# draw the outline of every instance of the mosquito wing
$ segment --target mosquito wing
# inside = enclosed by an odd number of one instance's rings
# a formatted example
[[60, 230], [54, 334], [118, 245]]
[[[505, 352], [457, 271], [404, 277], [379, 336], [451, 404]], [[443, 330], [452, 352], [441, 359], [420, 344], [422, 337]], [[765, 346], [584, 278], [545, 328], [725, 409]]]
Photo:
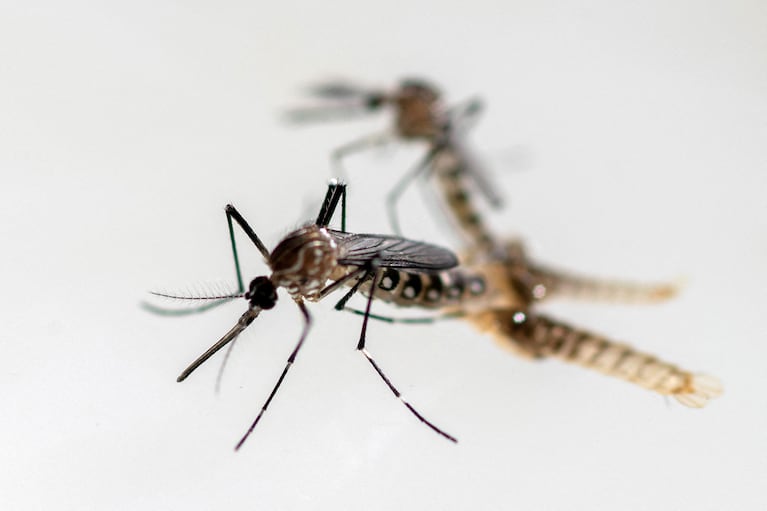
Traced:
[[348, 81], [342, 80], [333, 80], [314, 84], [308, 87], [309, 94], [318, 97], [332, 99], [344, 99], [357, 98], [367, 96], [373, 93], [371, 90]]
[[427, 243], [410, 240], [402, 237], [371, 234], [355, 234], [332, 230], [327, 230], [339, 245], [341, 256], [338, 260], [338, 264], [358, 266], [363, 266], [375, 260], [382, 267], [429, 271], [438, 271], [452, 268], [458, 265], [458, 260], [454, 253], [447, 249]]

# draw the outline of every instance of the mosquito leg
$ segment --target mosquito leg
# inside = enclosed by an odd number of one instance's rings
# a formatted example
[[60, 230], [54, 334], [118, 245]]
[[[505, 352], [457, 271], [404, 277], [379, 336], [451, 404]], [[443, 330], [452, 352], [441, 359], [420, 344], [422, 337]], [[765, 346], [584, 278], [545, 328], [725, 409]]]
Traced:
[[384, 145], [390, 142], [394, 139], [393, 135], [389, 132], [383, 132], [365, 136], [348, 143], [334, 150], [331, 156], [331, 164], [335, 173], [346, 181], [346, 171], [341, 161], [350, 155], [367, 149]]
[[141, 301], [139, 305], [144, 310], [153, 314], [163, 316], [183, 316], [200, 313], [204, 312], [224, 304], [229, 303], [232, 299], [222, 299], [213, 301], [199, 307], [180, 309], [176, 309], [161, 307], [146, 301]]
[[[319, 294], [319, 300], [338, 289], [342, 285], [353, 279], [361, 276], [368, 271], [366, 268], [359, 268], [333, 282], [321, 290]], [[351, 296], [345, 300], [347, 301]]]
[[[362, 269], [365, 273], [343, 297], [335, 304], [334, 308], [337, 310], [343, 310], [345, 306], [348, 301], [358, 290], [361, 285], [366, 281], [372, 277], [374, 271], [367, 269]], [[350, 274], [348, 277], [354, 274]], [[335, 284], [331, 284], [332, 287]]]
[[346, 187], [346, 185], [333, 179], [328, 184], [328, 189], [317, 217], [315, 224], [321, 227], [326, 227], [330, 222], [340, 199], [342, 203], [342, 229], [345, 233]]
[[458, 130], [464, 132], [472, 128], [484, 110], [484, 102], [478, 97], [472, 97], [449, 108], [448, 112], [449, 128], [455, 134]]
[[225, 208], [235, 262], [237, 273], [238, 283], [242, 292], [244, 288], [242, 281], [233, 228], [232, 220], [233, 218], [250, 239], [256, 246], [266, 261], [268, 261], [270, 253], [261, 240], [233, 205], [229, 204]]
[[417, 177], [430, 170], [431, 164], [437, 153], [443, 148], [440, 144], [431, 148], [416, 166], [401, 177], [394, 186], [387, 194], [386, 199], [386, 209], [392, 231], [397, 235], [401, 235], [401, 230], [397, 213], [397, 204], [405, 190]]
[[[466, 314], [462, 312], [457, 312], [453, 313], [443, 314], [433, 316], [401, 318], [374, 314], [371, 313], [367, 316], [372, 319], [389, 323], [410, 324], [432, 324], [438, 321], [459, 318], [463, 317]], [[344, 307], [342, 310], [358, 315], [365, 316], [365, 311], [356, 309], [349, 307]]]
[[397, 398], [422, 422], [438, 434], [451, 441], [457, 443], [457, 439], [439, 428], [429, 421], [422, 415], [408, 402], [401, 396], [401, 394], [379, 367], [365, 347], [367, 323], [370, 316], [370, 310], [378, 277], [377, 269], [372, 277], [371, 290], [368, 298], [359, 340], [357, 348], [368, 360], [378, 374]]
[[214, 388], [214, 393], [219, 395], [221, 388], [221, 384], [223, 377], [224, 372], [229, 360], [231, 354], [236, 343], [236, 339], [230, 343], [226, 350], [223, 358], [219, 367], [216, 377]]
[[346, 198], [347, 200], [346, 190], [346, 186], [347, 185], [343, 184], [341, 201], [342, 205], [341, 231], [346, 232], [347, 205]]
[[296, 301], [304, 317], [304, 326], [299, 340], [287, 361], [286, 365], [281, 374], [277, 382], [262, 407], [257, 416], [250, 426], [247, 431], [235, 446], [235, 451], [239, 450], [257, 425], [282, 383], [288, 371], [294, 362], [300, 349], [303, 344], [311, 325], [311, 317], [303, 302]]

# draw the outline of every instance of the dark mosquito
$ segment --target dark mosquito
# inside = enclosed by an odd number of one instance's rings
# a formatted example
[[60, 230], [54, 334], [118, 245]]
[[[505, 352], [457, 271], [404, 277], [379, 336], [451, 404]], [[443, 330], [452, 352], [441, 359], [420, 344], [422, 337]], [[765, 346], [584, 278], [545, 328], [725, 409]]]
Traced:
[[[289, 234], [270, 252], [238, 211], [231, 204], [225, 208], [239, 286], [243, 289], [232, 220], [241, 228], [261, 253], [271, 270], [271, 275], [254, 277], [245, 292], [224, 296], [209, 297], [213, 300], [228, 300], [244, 296], [248, 303], [248, 308], [229, 331], [183, 371], [178, 378], [179, 382], [184, 380], [197, 368], [219, 350], [237, 338], [263, 311], [274, 307], [278, 299], [277, 288], [284, 288], [299, 308], [304, 318], [304, 328], [279, 378], [252, 424], [235, 447], [239, 449], [258, 423], [277, 392], [303, 344], [311, 324], [311, 317], [304, 301], [318, 301], [344, 285], [352, 286], [336, 307], [341, 308], [363, 285], [367, 286], [367, 302], [357, 348], [366, 358], [388, 387], [417, 418], [437, 433], [454, 442], [457, 440], [429, 421], [404, 399], [366, 349], [366, 332], [371, 305], [378, 283], [389, 270], [409, 275], [427, 275], [457, 266], [458, 262], [453, 253], [444, 248], [395, 236], [368, 234], [356, 234], [330, 229], [328, 226], [340, 199], [345, 217], [345, 185], [331, 182], [316, 221]], [[160, 296], [183, 299], [183, 296], [155, 293]]]
[[391, 110], [395, 117], [391, 130], [366, 136], [339, 147], [333, 153], [332, 161], [337, 171], [343, 175], [342, 160], [353, 153], [396, 140], [421, 141], [427, 144], [426, 154], [416, 166], [399, 180], [387, 195], [386, 206], [390, 223], [395, 233], [401, 233], [396, 207], [400, 198], [408, 186], [419, 176], [429, 174], [434, 176], [452, 220], [471, 246], [488, 251], [494, 246], [492, 237], [482, 222], [478, 211], [469, 199], [470, 190], [477, 190], [494, 207], [500, 207], [502, 200], [484, 172], [463, 145], [464, 134], [474, 123], [483, 109], [482, 101], [475, 97], [454, 106], [446, 105], [438, 88], [420, 78], [403, 80], [393, 91], [373, 90], [342, 81], [332, 81], [310, 88], [309, 93], [325, 103], [289, 111], [288, 118], [295, 122], [315, 121], [354, 117], [387, 109]]

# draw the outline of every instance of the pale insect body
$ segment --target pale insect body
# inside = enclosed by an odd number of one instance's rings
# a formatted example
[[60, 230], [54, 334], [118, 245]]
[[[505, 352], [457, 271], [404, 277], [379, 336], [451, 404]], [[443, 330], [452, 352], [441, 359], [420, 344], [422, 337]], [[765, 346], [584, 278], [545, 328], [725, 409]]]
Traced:
[[491, 334], [498, 343], [520, 355], [533, 358], [549, 357], [580, 365], [629, 382], [663, 395], [669, 395], [685, 406], [699, 408], [722, 393], [721, 383], [712, 376], [692, 373], [655, 357], [641, 352], [626, 344], [615, 342], [597, 334], [576, 328], [549, 317], [518, 309], [483, 311], [467, 318], [480, 330]]

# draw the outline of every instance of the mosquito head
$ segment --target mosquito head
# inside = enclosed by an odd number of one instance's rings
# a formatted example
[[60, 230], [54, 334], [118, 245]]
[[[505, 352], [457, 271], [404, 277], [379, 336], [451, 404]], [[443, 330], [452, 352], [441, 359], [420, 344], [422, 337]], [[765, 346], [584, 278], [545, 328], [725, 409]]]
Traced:
[[271, 281], [277, 286], [285, 288], [291, 296], [304, 298], [313, 301], [319, 299], [319, 293], [337, 265], [338, 249], [335, 242], [327, 230], [316, 225], [310, 225], [292, 232], [282, 240], [272, 252], [270, 256], [269, 264], [272, 270]]
[[259, 276], [252, 280], [247, 291], [244, 296], [248, 299], [252, 308], [257, 307], [266, 310], [273, 308], [275, 305], [278, 297], [274, 283], [267, 276]]
[[443, 115], [439, 91], [433, 86], [422, 80], [414, 79], [406, 79], [401, 82], [398, 90], [392, 99], [396, 109], [396, 121], [398, 133], [404, 138], [417, 139], [432, 139], [442, 133], [443, 127]]

